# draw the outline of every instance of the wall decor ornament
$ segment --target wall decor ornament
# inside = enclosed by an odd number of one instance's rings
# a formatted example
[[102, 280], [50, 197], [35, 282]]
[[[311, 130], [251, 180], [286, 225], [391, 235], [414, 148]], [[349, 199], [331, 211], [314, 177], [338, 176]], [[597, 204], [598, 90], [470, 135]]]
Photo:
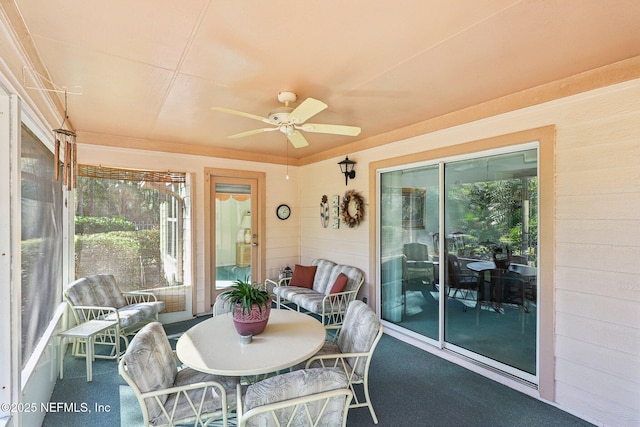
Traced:
[[329, 221], [329, 210], [328, 199], [327, 195], [323, 195], [321, 199], [320, 208], [320, 218], [321, 224], [323, 228], [327, 228]]
[[[355, 190], [348, 190], [343, 197], [341, 213], [344, 222], [351, 228], [359, 227], [360, 222], [364, 219], [365, 209], [365, 203], [363, 198], [359, 192]], [[353, 216], [350, 212], [350, 208], [353, 213]]]
[[402, 188], [402, 225], [404, 228], [417, 229], [425, 229], [425, 217], [426, 207], [425, 203], [426, 197], [426, 189], [412, 188]]

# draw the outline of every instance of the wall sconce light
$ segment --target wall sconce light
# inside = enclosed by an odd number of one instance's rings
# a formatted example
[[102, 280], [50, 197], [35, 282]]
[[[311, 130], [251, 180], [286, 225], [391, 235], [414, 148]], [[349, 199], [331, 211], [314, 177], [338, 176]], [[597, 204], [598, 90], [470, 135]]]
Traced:
[[356, 162], [349, 159], [347, 155], [346, 158], [338, 163], [340, 167], [341, 172], [345, 175], [345, 185], [348, 185], [348, 182], [349, 178], [354, 179], [356, 175], [356, 173], [354, 169]]

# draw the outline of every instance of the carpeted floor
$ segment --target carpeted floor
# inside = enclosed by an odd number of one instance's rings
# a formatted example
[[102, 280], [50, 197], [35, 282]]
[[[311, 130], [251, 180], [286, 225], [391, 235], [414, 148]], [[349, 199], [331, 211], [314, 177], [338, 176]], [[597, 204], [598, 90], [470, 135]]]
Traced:
[[[371, 398], [379, 419], [379, 426], [589, 426], [590, 424], [547, 404], [525, 395], [391, 337], [384, 335], [375, 351], [370, 370], [370, 386]], [[93, 366], [93, 382], [86, 382], [85, 359], [73, 358], [68, 352], [65, 358], [65, 378], [57, 382], [51, 402], [76, 403], [77, 412], [64, 411], [47, 413], [43, 425], [44, 427], [73, 426], [111, 427], [120, 426], [132, 427], [142, 425], [142, 416], [136, 399], [130, 389], [118, 374], [116, 361], [96, 359]], [[351, 427], [374, 425], [366, 407], [349, 410], [347, 425]], [[164, 326], [173, 346], [181, 333], [204, 318]]]
[[[529, 304], [526, 313], [516, 306], [506, 305], [499, 315], [491, 305], [482, 305], [482, 310], [476, 311], [475, 291], [471, 291], [474, 295], [468, 300], [447, 298], [445, 335], [447, 343], [449, 343], [523, 371], [535, 375], [536, 365], [536, 308], [534, 304]], [[438, 340], [439, 328], [439, 293], [435, 288], [416, 280], [408, 282], [405, 294], [405, 306], [401, 320], [396, 319], [395, 323], [407, 329], [434, 340]]]

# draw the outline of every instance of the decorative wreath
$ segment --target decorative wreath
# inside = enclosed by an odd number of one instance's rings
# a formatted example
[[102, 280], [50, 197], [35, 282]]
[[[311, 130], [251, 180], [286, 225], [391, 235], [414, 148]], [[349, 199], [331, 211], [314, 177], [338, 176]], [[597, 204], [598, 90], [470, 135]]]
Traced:
[[[365, 204], [363, 199], [360, 193], [354, 190], [348, 190], [343, 197], [341, 213], [344, 222], [351, 228], [357, 227], [364, 218], [364, 208]], [[349, 208], [353, 202], [355, 209], [355, 214], [353, 217], [349, 212]]]

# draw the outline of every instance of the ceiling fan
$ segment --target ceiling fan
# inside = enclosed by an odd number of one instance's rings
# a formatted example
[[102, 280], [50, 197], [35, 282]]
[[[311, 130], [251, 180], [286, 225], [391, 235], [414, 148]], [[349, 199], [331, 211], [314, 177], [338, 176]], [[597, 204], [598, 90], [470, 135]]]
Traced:
[[278, 100], [285, 105], [272, 111], [265, 117], [221, 107], [212, 107], [212, 109], [218, 111], [254, 119], [275, 127], [256, 129], [232, 135], [228, 138], [239, 138], [265, 132], [278, 130], [284, 134], [295, 148], [300, 148], [309, 145], [307, 141], [300, 131], [308, 132], [355, 136], [359, 135], [361, 131], [360, 127], [326, 124], [306, 123], [306, 120], [319, 113], [328, 107], [325, 103], [313, 98], [307, 98], [294, 109], [288, 105], [297, 100], [297, 94], [290, 92], [278, 92]]

